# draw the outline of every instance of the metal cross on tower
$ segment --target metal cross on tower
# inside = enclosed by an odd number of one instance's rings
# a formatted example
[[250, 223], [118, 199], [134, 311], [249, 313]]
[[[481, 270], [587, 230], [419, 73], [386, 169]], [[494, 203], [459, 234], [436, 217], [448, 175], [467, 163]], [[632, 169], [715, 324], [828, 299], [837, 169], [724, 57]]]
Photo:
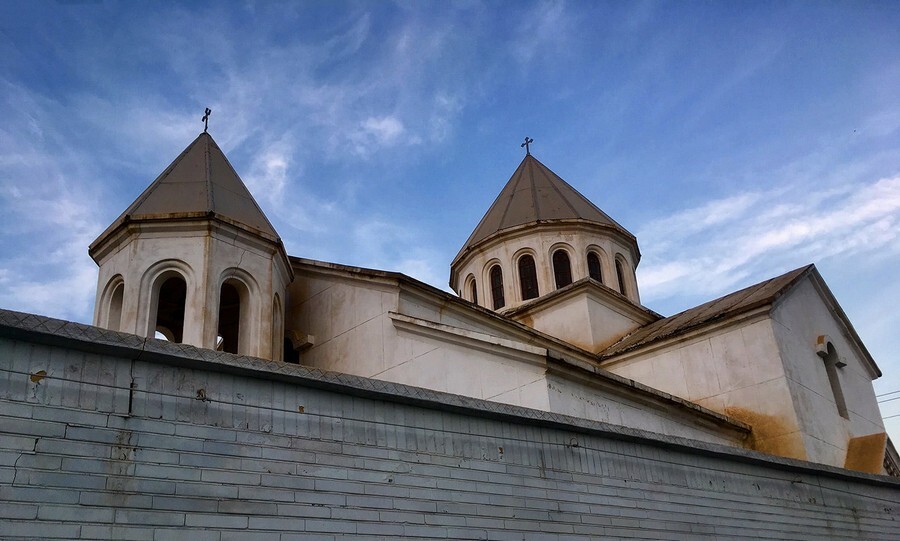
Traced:
[[519, 146], [526, 148], [526, 154], [530, 156], [530, 147], [529, 145], [534, 142], [534, 140], [526, 136], [524, 142]]
[[204, 133], [206, 133], [208, 129], [208, 120], [210, 115], [212, 111], [208, 108], [209, 107], [205, 108], [205, 115], [201, 118], [204, 123]]

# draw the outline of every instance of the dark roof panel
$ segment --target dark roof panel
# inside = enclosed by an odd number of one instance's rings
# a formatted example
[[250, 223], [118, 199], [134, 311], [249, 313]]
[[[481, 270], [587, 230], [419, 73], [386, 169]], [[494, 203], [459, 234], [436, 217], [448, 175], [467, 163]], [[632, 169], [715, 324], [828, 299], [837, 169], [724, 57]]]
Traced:
[[518, 226], [535, 222], [566, 220], [583, 220], [612, 226], [631, 235], [621, 226], [533, 156], [528, 153], [523, 160], [464, 245], [460, 253], [498, 232]]
[[600, 353], [601, 357], [607, 357], [640, 347], [661, 339], [679, 335], [707, 324], [733, 316], [773, 302], [801, 277], [815, 268], [811, 264], [711, 301], [669, 317], [654, 322], [638, 329]]
[[154, 181], [96, 241], [94, 245], [126, 220], [158, 219], [187, 214], [215, 214], [277, 239], [277, 233], [219, 147], [208, 133], [203, 132], [154, 180]]

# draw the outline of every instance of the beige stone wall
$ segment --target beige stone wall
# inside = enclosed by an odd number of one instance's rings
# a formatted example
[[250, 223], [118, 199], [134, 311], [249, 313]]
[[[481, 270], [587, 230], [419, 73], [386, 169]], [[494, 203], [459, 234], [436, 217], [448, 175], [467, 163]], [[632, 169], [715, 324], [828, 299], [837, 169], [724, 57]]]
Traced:
[[[841, 467], [850, 466], [870, 472], [880, 472], [884, 449], [883, 427], [871, 381], [873, 377], [846, 330], [818, 292], [812, 278], [807, 278], [782, 297], [770, 313], [765, 311], [743, 321], [708, 329], [703, 334], [681, 337], [658, 348], [614, 359], [603, 366], [610, 371], [695, 402], [711, 409], [741, 420], [753, 426], [752, 448], [768, 453]], [[850, 418], [845, 420], [838, 412], [823, 360], [816, 353], [816, 338], [828, 334], [846, 367], [839, 369], [839, 377]]]
[[547, 410], [546, 390], [543, 382], [542, 350], [491, 336], [485, 326], [418, 296], [403, 292], [395, 280], [355, 280], [335, 274], [323, 274], [299, 270], [297, 279], [291, 288], [291, 308], [288, 314], [288, 327], [313, 336], [314, 346], [301, 354], [301, 363], [312, 367], [401, 383], [478, 398], [483, 398]]
[[[855, 449], [854, 456], [849, 456], [848, 449], [852, 440], [885, 433], [872, 384], [873, 377], [856, 347], [839, 321], [833, 315], [817, 291], [814, 282], [807, 280], [797, 286], [788, 297], [772, 311], [773, 327], [784, 363], [787, 380], [794, 401], [807, 455], [812, 461], [843, 466], [847, 461], [858, 462], [861, 454], [869, 454], [868, 447], [879, 446], [874, 468], [880, 471], [884, 451], [884, 438], [859, 439], [858, 442], [869, 442]], [[849, 415], [847, 420], [839, 414], [822, 358], [816, 354], [816, 338], [826, 334], [831, 340], [840, 359], [846, 366], [836, 370]]]
[[753, 426], [753, 438], [748, 444], [759, 451], [793, 458], [808, 459], [799, 424], [770, 320], [767, 316], [758, 316], [739, 324], [713, 329], [704, 334], [686, 337], [652, 351], [615, 360], [603, 366], [608, 370], [746, 422]]
[[511, 315], [514, 319], [539, 331], [563, 340], [587, 351], [597, 352], [608, 346], [626, 334], [654, 320], [650, 315], [631, 306], [624, 306], [628, 302], [612, 298], [614, 294], [607, 291], [598, 291], [599, 287], [585, 284], [576, 291], [563, 295], [558, 299], [551, 299], [524, 312]]
[[[288, 329], [313, 336], [314, 346], [300, 354], [300, 364], [324, 370], [341, 372], [541, 410], [562, 413], [711, 442], [739, 445], [739, 433], [699, 420], [695, 413], [668, 411], [673, 405], [649, 396], [638, 396], [625, 384], [617, 383], [618, 394], [602, 386], [592, 386], [559, 374], [548, 376], [548, 348], [552, 345], [529, 332], [418, 287], [402, 284], [390, 277], [354, 275], [325, 268], [295, 266], [296, 278], [291, 287], [291, 308], [287, 316]], [[588, 404], [602, 404], [603, 414], [584, 408]]]

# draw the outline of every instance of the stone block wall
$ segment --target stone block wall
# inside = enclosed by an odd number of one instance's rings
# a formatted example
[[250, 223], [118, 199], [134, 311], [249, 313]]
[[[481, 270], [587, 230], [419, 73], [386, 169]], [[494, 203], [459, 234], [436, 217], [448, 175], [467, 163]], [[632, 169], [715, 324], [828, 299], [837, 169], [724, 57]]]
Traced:
[[590, 539], [896, 539], [900, 517], [900, 483], [884, 477], [866, 475], [724, 447], [378, 381], [176, 345], [23, 314], [0, 312], [0, 539], [268, 540], [393, 539], [585, 540]]

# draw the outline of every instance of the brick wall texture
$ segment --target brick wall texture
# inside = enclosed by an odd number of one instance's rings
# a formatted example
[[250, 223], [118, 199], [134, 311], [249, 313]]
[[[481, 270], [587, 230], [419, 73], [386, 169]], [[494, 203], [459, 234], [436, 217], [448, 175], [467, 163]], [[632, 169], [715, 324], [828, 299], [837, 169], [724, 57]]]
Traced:
[[488, 539], [492, 540], [683, 539], [900, 539], [900, 485], [894, 480], [642, 432], [392, 384], [191, 348], [5, 311], [0, 314], [0, 539], [268, 540], [393, 539]]

